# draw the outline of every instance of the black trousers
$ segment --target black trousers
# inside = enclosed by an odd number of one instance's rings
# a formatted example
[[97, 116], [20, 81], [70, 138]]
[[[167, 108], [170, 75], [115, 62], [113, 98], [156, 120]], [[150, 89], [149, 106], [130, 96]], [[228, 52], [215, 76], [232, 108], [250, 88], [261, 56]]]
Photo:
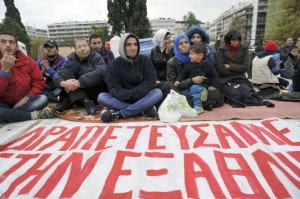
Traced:
[[[102, 92], [107, 92], [108, 90], [106, 84], [103, 82], [102, 84], [96, 87], [83, 88], [79, 88], [74, 91], [72, 91], [68, 93], [64, 91], [64, 89], [63, 88], [60, 97], [61, 102], [66, 97], [70, 99], [72, 103], [73, 103], [85, 97], [86, 97], [89, 99], [94, 101], [94, 103], [97, 103], [97, 98], [101, 91]], [[59, 73], [63, 80], [76, 79], [78, 79], [68, 70], [66, 70], [62, 69]]]

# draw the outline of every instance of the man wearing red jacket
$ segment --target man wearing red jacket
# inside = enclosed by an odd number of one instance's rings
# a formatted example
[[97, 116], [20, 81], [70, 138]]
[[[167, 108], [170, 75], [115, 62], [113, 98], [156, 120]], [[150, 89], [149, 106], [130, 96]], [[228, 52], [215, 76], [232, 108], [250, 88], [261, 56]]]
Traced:
[[0, 103], [0, 121], [12, 122], [23, 121], [34, 119], [44, 119], [53, 117], [52, 111], [47, 107], [48, 101], [47, 96], [41, 95], [45, 86], [45, 81], [35, 61], [30, 58], [23, 53], [19, 49], [17, 42], [16, 36], [8, 32], [2, 32], [0, 35]]

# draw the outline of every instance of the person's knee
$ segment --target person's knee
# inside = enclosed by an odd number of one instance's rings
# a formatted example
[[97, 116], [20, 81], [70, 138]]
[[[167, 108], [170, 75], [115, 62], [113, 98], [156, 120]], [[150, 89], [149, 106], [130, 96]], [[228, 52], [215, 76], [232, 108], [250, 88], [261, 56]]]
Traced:
[[60, 76], [65, 80], [72, 79], [76, 78], [75, 77], [74, 74], [69, 71], [69, 69], [62, 69], [57, 72], [59, 75]]

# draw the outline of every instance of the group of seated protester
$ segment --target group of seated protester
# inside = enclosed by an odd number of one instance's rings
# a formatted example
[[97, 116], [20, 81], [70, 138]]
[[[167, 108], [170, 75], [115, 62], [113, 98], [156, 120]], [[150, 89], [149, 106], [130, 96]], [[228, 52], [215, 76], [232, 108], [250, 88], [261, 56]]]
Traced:
[[[91, 35], [89, 41], [82, 38], [77, 38], [74, 43], [75, 51], [66, 58], [59, 54], [58, 45], [55, 41], [49, 40], [44, 43], [45, 55], [36, 62], [21, 52], [18, 48], [16, 36], [8, 32], [0, 33], [1, 46], [0, 65], [0, 121], [12, 122], [36, 119], [53, 118], [53, 112], [61, 114], [75, 106], [83, 106], [88, 115], [101, 114], [101, 121], [106, 122], [138, 116], [157, 117], [157, 110], [168, 94], [172, 89], [186, 97], [189, 104], [198, 114], [223, 106], [224, 102], [230, 104], [234, 107], [261, 106], [274, 107], [273, 103], [265, 100], [274, 97], [274, 90], [278, 91], [278, 88], [285, 88], [293, 92], [300, 92], [300, 69], [299, 48], [289, 42], [280, 50], [274, 41], [269, 41], [258, 51], [252, 61], [251, 79], [248, 78], [250, 59], [248, 46], [241, 43], [241, 33], [234, 29], [222, 34], [222, 38], [215, 47], [209, 46], [210, 36], [204, 29], [198, 26], [193, 26], [184, 34], [179, 34], [172, 40], [170, 31], [163, 29], [157, 31], [153, 38], [154, 46], [149, 57], [140, 53], [140, 45], [138, 37], [131, 33], [126, 33], [121, 36], [119, 44], [119, 56], [115, 58], [112, 52], [103, 46], [100, 37], [96, 35]], [[106, 107], [103, 112], [99, 113], [97, 104]], [[53, 110], [47, 107], [48, 102], [55, 102]]]

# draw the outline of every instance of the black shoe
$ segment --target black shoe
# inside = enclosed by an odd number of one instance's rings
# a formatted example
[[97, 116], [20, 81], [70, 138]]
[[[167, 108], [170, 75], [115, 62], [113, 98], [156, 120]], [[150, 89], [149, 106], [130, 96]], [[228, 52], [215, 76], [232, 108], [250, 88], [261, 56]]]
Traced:
[[63, 111], [73, 108], [73, 104], [71, 102], [69, 98], [64, 98], [62, 102], [58, 103], [54, 108], [54, 111], [59, 114], [63, 113]]
[[157, 110], [155, 106], [153, 106], [153, 107], [145, 111], [144, 110], [144, 115], [147, 117], [156, 117], [158, 115]]
[[203, 106], [204, 110], [211, 111], [213, 109], [213, 105], [212, 104], [208, 104], [205, 106]]
[[122, 117], [119, 111], [114, 111], [110, 110], [112, 111], [107, 111], [103, 112], [101, 116], [101, 120], [104, 122], [109, 122], [113, 120], [120, 119], [122, 119]]
[[54, 103], [59, 103], [59, 101], [58, 97], [48, 97], [48, 101]]
[[92, 100], [87, 99], [87, 100], [84, 101], [84, 105], [88, 115], [93, 115], [98, 113], [99, 112], [96, 106]]

